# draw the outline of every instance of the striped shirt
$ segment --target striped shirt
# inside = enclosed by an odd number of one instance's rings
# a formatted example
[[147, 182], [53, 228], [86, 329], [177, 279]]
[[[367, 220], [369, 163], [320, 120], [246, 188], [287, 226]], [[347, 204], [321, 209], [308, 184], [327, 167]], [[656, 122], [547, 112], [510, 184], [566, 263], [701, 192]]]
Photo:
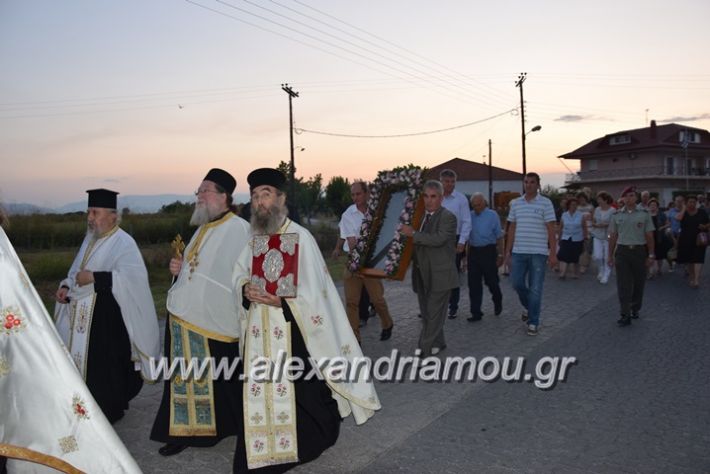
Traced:
[[556, 221], [554, 209], [551, 200], [539, 194], [529, 202], [522, 196], [511, 201], [509, 214], [507, 220], [516, 224], [514, 240], [513, 253], [524, 254], [538, 254], [549, 255], [547, 223]]

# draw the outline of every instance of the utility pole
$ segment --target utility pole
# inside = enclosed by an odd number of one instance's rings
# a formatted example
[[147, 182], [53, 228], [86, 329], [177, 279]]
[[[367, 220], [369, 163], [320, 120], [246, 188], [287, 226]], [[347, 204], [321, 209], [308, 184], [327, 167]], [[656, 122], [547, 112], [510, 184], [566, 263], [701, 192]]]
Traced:
[[287, 83], [281, 85], [282, 90], [288, 94], [289, 98], [289, 119], [290, 141], [290, 168], [288, 201], [291, 206], [296, 206], [295, 177], [294, 141], [293, 136], [293, 121], [292, 102], [292, 98], [299, 97], [299, 93], [293, 91], [291, 87]]
[[515, 84], [520, 90], [520, 105], [521, 127], [522, 153], [522, 170], [523, 176], [527, 173], [526, 162], [526, 144], [525, 121], [524, 105], [523, 90], [523, 84], [526, 79], [527, 73], [523, 72], [518, 76], [518, 80]]
[[488, 175], [489, 185], [489, 207], [494, 210], [495, 208], [493, 201], [493, 181], [492, 158], [492, 142], [490, 138], [488, 141], [488, 147], [489, 171]]

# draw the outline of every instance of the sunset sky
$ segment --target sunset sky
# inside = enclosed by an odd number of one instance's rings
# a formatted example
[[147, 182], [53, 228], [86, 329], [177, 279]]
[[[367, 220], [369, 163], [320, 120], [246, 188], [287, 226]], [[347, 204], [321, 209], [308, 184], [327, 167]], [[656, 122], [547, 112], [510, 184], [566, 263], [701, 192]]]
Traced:
[[[2, 0], [0, 4], [0, 202], [26, 202], [51, 207], [82, 199], [86, 188], [108, 187], [126, 194], [191, 193], [210, 167], [222, 167], [237, 177], [239, 193], [247, 191], [245, 179], [250, 170], [289, 159], [288, 101], [279, 84], [287, 82], [301, 95], [293, 101], [296, 128], [359, 135], [393, 135], [442, 129], [478, 121], [482, 123], [442, 133], [398, 138], [344, 138], [304, 132], [295, 135], [297, 175], [373, 179], [377, 171], [409, 163], [431, 167], [455, 157], [482, 162], [492, 138], [494, 165], [521, 170], [519, 91], [514, 85], [519, 72], [528, 72], [525, 88], [527, 129], [543, 126], [527, 139], [528, 169], [541, 172], [544, 181], [561, 186], [567, 169], [557, 157], [609, 132], [644, 127], [649, 119], [710, 129], [709, 1], [705, 0], [653, 1], [439, 1], [193, 0], [110, 1]], [[565, 162], [574, 171], [577, 162]]]

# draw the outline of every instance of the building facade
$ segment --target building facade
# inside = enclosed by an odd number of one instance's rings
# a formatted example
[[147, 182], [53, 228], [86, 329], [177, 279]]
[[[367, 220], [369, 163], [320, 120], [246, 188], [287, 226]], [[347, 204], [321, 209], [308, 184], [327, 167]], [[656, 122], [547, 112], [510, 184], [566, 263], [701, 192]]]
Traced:
[[645, 128], [616, 132], [594, 140], [572, 152], [561, 155], [561, 158], [580, 160], [580, 171], [567, 177], [566, 188], [571, 189], [590, 187], [594, 193], [604, 190], [617, 197], [627, 185], [634, 185], [639, 190], [646, 190], [659, 196], [662, 205], [667, 205], [676, 193], [710, 193], [710, 134], [707, 130], [695, 128], [673, 123], [658, 126], [655, 121], [651, 121], [650, 126]]

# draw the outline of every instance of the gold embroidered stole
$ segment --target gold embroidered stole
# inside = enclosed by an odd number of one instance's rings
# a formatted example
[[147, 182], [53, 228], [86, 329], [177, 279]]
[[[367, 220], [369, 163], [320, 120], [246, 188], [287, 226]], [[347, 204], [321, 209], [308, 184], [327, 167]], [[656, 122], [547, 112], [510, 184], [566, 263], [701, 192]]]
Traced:
[[229, 210], [224, 216], [216, 220], [200, 226], [197, 234], [186, 250], [185, 260], [190, 267], [188, 279], [192, 279], [192, 275], [199, 264], [199, 252], [205, 240], [205, 236], [209, 230], [225, 222], [235, 215]]
[[[298, 462], [296, 422], [296, 405], [294, 385], [283, 372], [284, 362], [292, 357], [291, 348], [291, 323], [286, 322], [280, 310], [263, 305], [252, 305], [249, 314], [248, 325], [244, 342], [244, 413], [245, 439], [248, 467], [253, 469], [269, 465]], [[251, 371], [258, 359], [259, 368], [265, 367], [264, 360], [270, 361], [270, 367], [276, 367], [278, 362], [281, 366], [281, 376], [277, 378], [271, 369], [267, 376], [264, 371], [257, 370], [253, 375]], [[261, 380], [256, 377], [266, 375]]]
[[[185, 381], [180, 370], [181, 364], [176, 365], [177, 370], [172, 374], [172, 380], [170, 384], [170, 413], [169, 436], [216, 436], [216, 421], [214, 404], [212, 364], [208, 361], [211, 356], [207, 337], [195, 331], [196, 327], [171, 314], [168, 319], [171, 340], [170, 357], [171, 364], [176, 358], [182, 358], [186, 370], [192, 364], [192, 370]], [[196, 371], [199, 371], [206, 362], [207, 366], [198, 380]]]
[[83, 379], [86, 380], [89, 349], [90, 335], [96, 298], [96, 294], [94, 291], [83, 296], [75, 296], [70, 303], [70, 329], [68, 349], [75, 364], [79, 370]]
[[[68, 349], [74, 362], [82, 376], [86, 381], [88, 360], [90, 336], [96, 299], [96, 291], [82, 293], [80, 289], [70, 303], [70, 329]], [[80, 267], [80, 271], [84, 270], [90, 258], [101, 245], [110, 237], [118, 231], [119, 227], [114, 225], [114, 227], [94, 240], [89, 243], [84, 253]]]

